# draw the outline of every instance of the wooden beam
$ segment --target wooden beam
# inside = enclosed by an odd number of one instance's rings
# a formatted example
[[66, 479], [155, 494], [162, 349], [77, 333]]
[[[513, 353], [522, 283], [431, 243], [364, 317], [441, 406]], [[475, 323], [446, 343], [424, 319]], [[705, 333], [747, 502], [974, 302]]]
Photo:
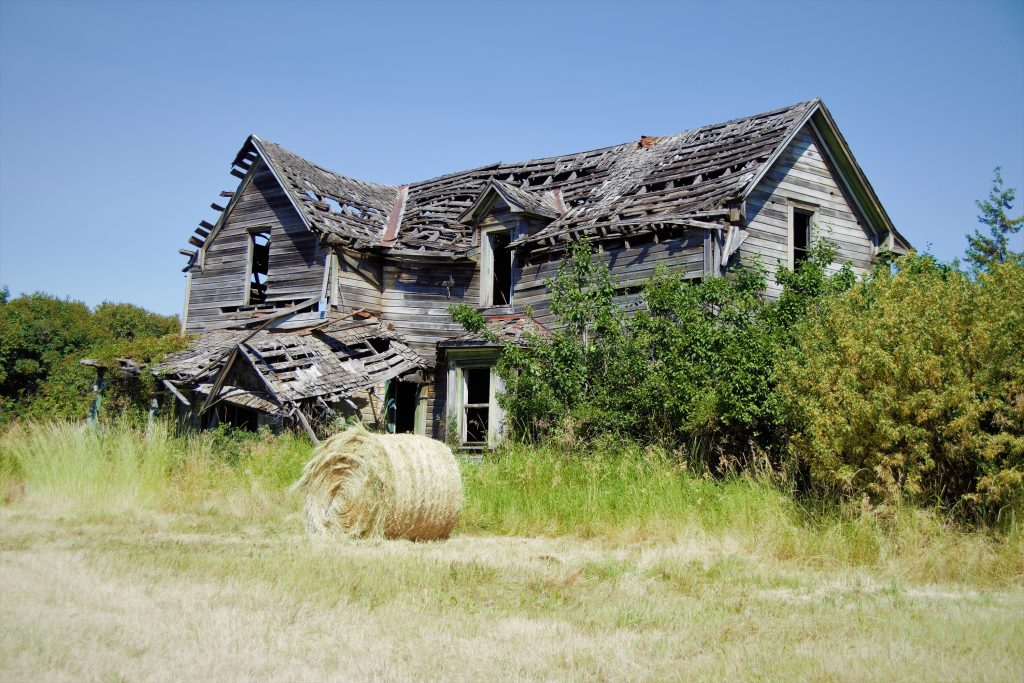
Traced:
[[238, 347], [240, 354], [253, 370], [256, 374], [273, 399], [280, 404], [281, 402], [280, 398], [274, 388], [258, 368], [255, 362], [247, 353], [247, 345], [239, 344]]
[[219, 212], [223, 212], [225, 211], [225, 207], [221, 206], [214, 202], [209, 206], [214, 210]]
[[188, 400], [171, 382], [166, 379], [161, 379], [162, 383], [181, 403], [187, 407], [191, 407], [191, 404]]
[[216, 402], [216, 397], [222, 387], [225, 380], [238, 354], [238, 347], [236, 346], [231, 350], [231, 354], [226, 362], [217, 375], [211, 391], [198, 412], [201, 416], [211, 405]]
[[340, 253], [342, 259], [346, 265], [372, 285], [379, 291], [382, 291], [382, 278], [376, 277], [376, 273], [371, 273], [362, 267], [357, 260], [344, 251]]
[[234, 168], [230, 170], [231, 175], [232, 175], [240, 179], [244, 179], [246, 175], [246, 173], [237, 169]]

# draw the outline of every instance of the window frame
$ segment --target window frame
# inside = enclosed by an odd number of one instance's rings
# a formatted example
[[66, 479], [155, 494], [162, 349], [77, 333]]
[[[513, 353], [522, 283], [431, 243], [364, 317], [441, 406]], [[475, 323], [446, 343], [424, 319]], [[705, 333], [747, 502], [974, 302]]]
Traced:
[[[504, 413], [496, 397], [503, 391], [503, 384], [496, 370], [496, 366], [500, 359], [500, 350], [493, 348], [486, 349], [452, 349], [448, 351], [446, 403], [445, 411], [450, 429], [453, 429], [452, 437], [457, 439], [458, 447], [469, 450], [480, 450], [493, 448], [505, 437], [506, 426]], [[488, 404], [467, 404], [468, 390], [466, 379], [466, 370], [483, 369], [489, 372]], [[467, 443], [467, 408], [486, 407], [488, 421], [486, 439], [482, 442]]]
[[[790, 202], [788, 208], [788, 224], [787, 233], [788, 237], [787, 254], [788, 266], [790, 270], [794, 270], [798, 262], [806, 260], [806, 254], [811, 250], [814, 240], [814, 226], [819, 207], [813, 205], [797, 202]], [[796, 257], [796, 219], [797, 215], [807, 216], [807, 225], [806, 246], [804, 250], [804, 258], [798, 261]]]
[[[256, 243], [255, 239], [257, 235], [266, 234], [268, 251], [267, 258], [267, 269], [266, 276], [269, 283], [270, 258], [270, 253], [269, 249], [272, 242], [272, 229], [270, 225], [259, 226], [246, 230], [247, 241], [246, 260], [246, 268], [243, 283], [243, 299], [242, 306], [256, 305], [251, 301], [252, 284], [251, 281], [253, 273], [253, 269]], [[264, 301], [257, 303], [265, 303], [266, 300], [264, 296]]]
[[[494, 374], [493, 366], [475, 365], [459, 366], [459, 371], [461, 382], [459, 402], [460, 420], [460, 445], [467, 447], [487, 447], [491, 440], [491, 429]], [[486, 370], [488, 378], [487, 403], [468, 403], [469, 391], [468, 370]], [[468, 437], [468, 428], [469, 422], [468, 413], [470, 409], [486, 409], [486, 430], [483, 441], [469, 442]]]
[[515, 274], [515, 255], [512, 250], [508, 250], [509, 268], [509, 302], [502, 304], [494, 302], [494, 280], [496, 253], [492, 242], [492, 238], [499, 235], [506, 236], [510, 242], [515, 238], [515, 232], [511, 227], [500, 227], [480, 228], [480, 239], [481, 254], [480, 267], [480, 289], [479, 306], [485, 308], [506, 308], [514, 305], [516, 279]]

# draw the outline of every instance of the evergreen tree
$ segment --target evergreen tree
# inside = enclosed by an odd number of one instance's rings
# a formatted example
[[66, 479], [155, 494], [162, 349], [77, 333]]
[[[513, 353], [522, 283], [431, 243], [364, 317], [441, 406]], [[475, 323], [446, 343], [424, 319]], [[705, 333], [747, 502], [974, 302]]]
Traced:
[[991, 192], [988, 199], [975, 202], [982, 213], [978, 217], [979, 222], [989, 227], [987, 236], [977, 227], [972, 235], [968, 235], [968, 247], [966, 251], [966, 259], [976, 273], [990, 269], [992, 265], [1014, 259], [1020, 259], [1022, 254], [1009, 249], [1009, 236], [1019, 232], [1024, 224], [1024, 215], [1014, 218], [1009, 218], [1008, 213], [1012, 208], [1016, 193], [1014, 188], [1003, 188], [1003, 180], [1000, 167], [995, 167]]

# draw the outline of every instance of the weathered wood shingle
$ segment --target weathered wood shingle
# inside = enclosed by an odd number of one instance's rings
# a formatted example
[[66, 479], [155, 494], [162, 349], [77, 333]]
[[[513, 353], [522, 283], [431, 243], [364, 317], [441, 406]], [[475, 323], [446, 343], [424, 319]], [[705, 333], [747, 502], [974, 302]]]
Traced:
[[[472, 247], [472, 228], [459, 220], [489, 187], [498, 182], [503, 191], [552, 221], [544, 229], [521, 238], [518, 244], [534, 250], [550, 248], [583, 236], [628, 235], [652, 230], [661, 225], [699, 226], [695, 222], [739, 199], [749, 182], [819, 101], [813, 100], [784, 108], [663, 137], [646, 137], [613, 147], [510, 164], [498, 163], [410, 184], [406, 189], [349, 178], [325, 169], [269, 141], [251, 135], [235, 160], [241, 169], [259, 155], [271, 166], [309, 227], [335, 243], [358, 249], [409, 250], [463, 254]], [[401, 198], [401, 219], [390, 239], [383, 241], [390, 217]]]
[[[180, 386], [188, 386], [201, 393], [209, 393], [214, 384], [213, 379], [229, 360], [232, 353], [243, 354], [250, 372], [256, 372], [262, 391], [248, 390], [251, 395], [279, 406], [319, 397], [327, 401], [344, 399], [406, 373], [429, 368], [431, 364], [411, 350], [395, 332], [375, 319], [366, 321], [342, 319], [309, 329], [296, 331], [264, 330], [254, 333], [244, 329], [219, 330], [205, 333], [188, 349], [172, 355], [164, 362], [154, 368], [154, 372]], [[226, 394], [238, 389], [233, 386]]]

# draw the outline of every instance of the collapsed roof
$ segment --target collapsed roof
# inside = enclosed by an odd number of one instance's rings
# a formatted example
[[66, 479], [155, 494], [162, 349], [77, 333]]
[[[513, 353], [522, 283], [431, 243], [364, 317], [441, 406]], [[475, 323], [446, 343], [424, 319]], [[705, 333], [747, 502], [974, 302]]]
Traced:
[[[271, 413], [284, 413], [298, 401], [318, 398], [328, 403], [351, 398], [356, 393], [379, 385], [387, 380], [430, 367], [426, 361], [407, 346], [398, 334], [376, 319], [365, 320], [342, 319], [302, 330], [261, 329], [256, 331], [244, 329], [226, 329], [204, 333], [189, 349], [170, 355], [167, 360], [153, 368], [154, 373], [176, 386], [185, 386], [205, 396], [214, 395], [218, 400]], [[224, 383], [230, 373], [236, 384]]]
[[402, 186], [383, 185], [346, 177], [318, 166], [276, 144], [252, 134], [235, 157], [232, 173], [241, 178], [261, 158], [278, 179], [308, 227], [330, 243], [360, 250], [414, 251], [429, 255], [460, 257], [472, 248], [472, 224], [466, 220], [488, 192], [496, 192], [523, 212], [544, 218], [548, 224], [514, 243], [531, 251], [555, 250], [565, 243], [586, 236], [626, 236], [663, 227], [721, 227], [708, 220], [722, 217], [742, 200], [802, 126], [815, 116], [828, 143], [845, 152], [839, 161], [853, 180], [870, 213], [868, 217], [879, 232], [897, 234], [819, 98], [776, 110], [661, 137], [643, 136], [640, 140], [601, 149], [515, 163], [497, 163]]

